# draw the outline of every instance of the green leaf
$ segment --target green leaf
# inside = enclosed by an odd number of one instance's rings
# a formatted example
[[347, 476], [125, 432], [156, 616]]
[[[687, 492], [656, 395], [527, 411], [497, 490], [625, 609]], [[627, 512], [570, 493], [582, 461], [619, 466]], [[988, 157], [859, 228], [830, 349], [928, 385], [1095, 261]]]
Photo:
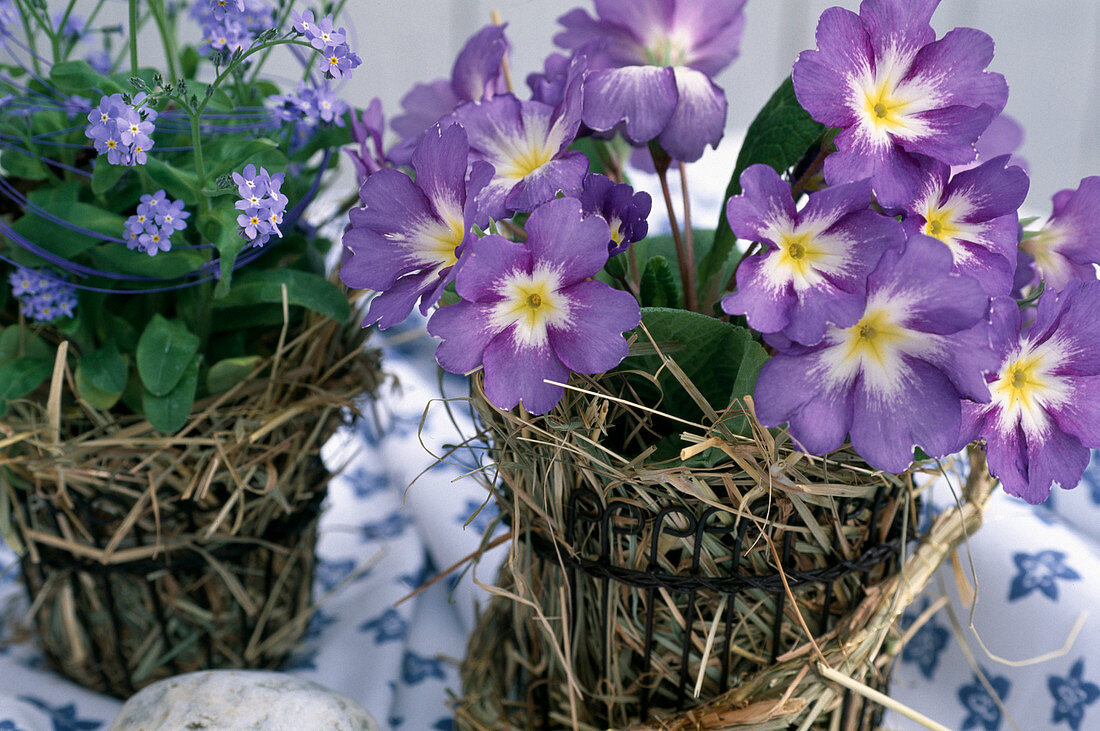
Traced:
[[90, 252], [93, 266], [102, 270], [118, 274], [154, 277], [160, 279], [173, 279], [184, 276], [200, 268], [208, 259], [198, 250], [172, 250], [151, 256], [140, 250], [133, 250], [121, 245], [97, 247]]
[[215, 299], [222, 299], [229, 293], [234, 274], [233, 266], [236, 258], [248, 241], [239, 235], [235, 219], [235, 210], [230, 212], [222, 212], [226, 220], [218, 219], [211, 219], [206, 222], [204, 233], [219, 252], [219, 278], [214, 293]]
[[225, 392], [250, 375], [256, 367], [257, 363], [262, 359], [258, 356], [246, 356], [242, 357], [227, 358], [217, 362], [208, 370], [206, 382], [208, 393], [213, 394]]
[[[734, 401], [752, 392], [759, 369], [768, 357], [763, 348], [753, 340], [749, 330], [708, 316], [679, 309], [642, 308], [642, 320], [663, 355], [676, 363], [714, 411], [720, 414]], [[705, 413], [667, 367], [662, 370], [663, 360], [640, 327], [637, 340], [631, 354], [614, 370], [619, 371], [635, 370], [658, 375], [659, 393], [650, 380], [639, 377], [632, 378], [632, 384], [643, 402], [653, 406], [660, 398], [659, 411], [693, 422], [705, 423]], [[668, 441], [660, 456], [673, 456], [683, 445], [674, 438]], [[739, 431], [747, 425], [732, 416], [724, 424]], [[670, 437], [677, 435], [683, 427], [670, 422], [668, 428]]]
[[77, 365], [75, 376], [76, 389], [79, 397], [95, 408], [102, 410], [107, 410], [113, 407], [119, 400], [123, 390], [121, 387], [116, 393], [103, 390], [94, 385], [89, 375], [84, 361]]
[[193, 206], [201, 196], [197, 175], [171, 165], [156, 157], [149, 155], [145, 167], [146, 171], [154, 182], [165, 190], [169, 197], [175, 199], [182, 199]]
[[298, 162], [305, 161], [318, 151], [335, 148], [352, 142], [350, 128], [344, 127], [329, 126], [321, 128], [315, 133], [311, 137], [302, 148], [296, 150], [290, 159]]
[[302, 306], [341, 322], [347, 321], [351, 313], [347, 298], [338, 286], [321, 276], [311, 273], [292, 269], [249, 270], [239, 275], [227, 296], [213, 303], [216, 309], [264, 303], [282, 303], [282, 286], [286, 285], [288, 304]]
[[[95, 234], [117, 238], [123, 233], [125, 218], [98, 206], [79, 202], [61, 201], [34, 202], [47, 212], [59, 219], [75, 224], [92, 233], [74, 231], [34, 213], [28, 213], [17, 220], [12, 226], [14, 230], [41, 248], [68, 259], [102, 243], [103, 239]], [[113, 242], [108, 242], [113, 246], [122, 246]]]
[[121, 355], [115, 342], [110, 340], [100, 349], [83, 355], [80, 365], [89, 383], [97, 389], [105, 393], [118, 395], [123, 391], [126, 385], [128, 373], [128, 367], [125, 360]]
[[6, 410], [6, 402], [21, 398], [32, 392], [52, 374], [53, 368], [52, 362], [31, 358], [18, 358], [0, 364], [0, 415]]
[[153, 426], [163, 433], [172, 433], [177, 431], [185, 424], [193, 406], [197, 388], [200, 358], [196, 357], [189, 362], [175, 387], [163, 395], [157, 395], [146, 389], [143, 393], [143, 409], [146, 417]]
[[188, 79], [192, 79], [195, 77], [201, 58], [194, 46], [189, 45], [184, 47], [180, 55], [181, 65], [183, 76]]
[[110, 165], [106, 156], [100, 156], [95, 161], [91, 183], [92, 191], [99, 196], [115, 188], [128, 169], [125, 165]]
[[48, 174], [38, 157], [20, 149], [5, 149], [0, 155], [0, 167], [7, 177], [18, 178], [37, 181], [46, 179]]
[[774, 93], [749, 126], [732, 175], [726, 190], [713, 244], [709, 253], [700, 264], [699, 271], [701, 290], [707, 297], [706, 302], [716, 300], [724, 281], [718, 273], [726, 265], [734, 249], [736, 239], [725, 217], [725, 201], [741, 192], [740, 177], [744, 170], [754, 164], [767, 164], [782, 174], [797, 163], [814, 144], [822, 139], [828, 128], [813, 120], [798, 102], [789, 76]]
[[663, 256], [657, 255], [647, 261], [640, 283], [640, 298], [642, 306], [649, 307], [659, 307], [678, 308], [680, 304], [680, 296], [672, 269], [667, 259]]
[[239, 135], [228, 135], [216, 139], [209, 144], [204, 144], [204, 154], [209, 155], [211, 159], [215, 161], [208, 175], [210, 179], [215, 179], [220, 176], [241, 169], [248, 162], [253, 162], [263, 153], [277, 148], [277, 142], [266, 138], [250, 138]]
[[130, 321], [111, 312], [101, 311], [95, 319], [96, 335], [100, 341], [113, 340], [122, 352], [133, 353], [136, 349], [139, 338], [138, 332]]
[[50, 71], [50, 81], [53, 86], [67, 94], [77, 94], [87, 97], [96, 97], [117, 93], [129, 93], [129, 89], [111, 79], [96, 72], [87, 62], [77, 60], [54, 64]]
[[0, 330], [0, 364], [22, 357], [45, 361], [52, 364], [54, 359], [53, 350], [42, 338], [25, 329], [21, 329], [17, 324]]
[[162, 397], [174, 390], [197, 352], [200, 344], [199, 338], [188, 330], [182, 322], [169, 320], [156, 313], [143, 331], [138, 342], [136, 353], [136, 363], [144, 388], [154, 396]]

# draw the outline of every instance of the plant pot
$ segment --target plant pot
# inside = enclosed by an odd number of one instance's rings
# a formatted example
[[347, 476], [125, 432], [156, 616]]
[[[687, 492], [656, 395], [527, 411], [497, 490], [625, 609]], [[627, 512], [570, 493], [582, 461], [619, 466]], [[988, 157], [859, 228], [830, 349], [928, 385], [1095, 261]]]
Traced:
[[380, 378], [375, 356], [362, 348], [362, 337], [329, 320], [310, 325], [230, 390], [196, 403], [187, 425], [174, 435], [160, 434], [143, 418], [102, 412], [63, 396], [65, 377], [55, 378], [46, 399], [17, 402], [8, 413], [0, 475], [0, 526], [21, 555], [21, 567], [40, 644], [52, 665], [88, 688], [122, 697], [169, 675], [211, 668], [277, 668], [305, 630], [312, 611], [311, 593], [318, 519], [330, 476], [318, 456], [323, 443], [352, 412], [354, 398], [372, 389]]
[[[754, 425], [751, 438], [683, 429], [695, 444], [681, 459], [663, 462], [615, 453], [620, 434], [653, 431], [655, 414], [627, 400], [618, 375], [603, 375], [581, 385], [585, 392], [569, 392], [555, 410], [539, 419], [498, 411], [486, 401], [475, 378], [475, 403], [486, 429], [498, 473], [492, 487], [513, 534], [513, 549], [500, 577], [500, 589], [471, 638], [456, 715], [462, 728], [815, 728], [873, 728], [882, 708], [822, 677], [819, 662], [853, 679], [859, 687], [885, 689], [893, 656], [900, 648], [895, 622], [944, 556], [955, 535], [917, 548], [918, 491], [911, 473], [892, 475], [873, 470], [847, 449], [819, 459], [796, 451], [786, 436]], [[978, 517], [992, 483], [977, 456], [968, 508]], [[723, 452], [703, 465], [699, 457], [708, 447]], [[905, 564], [906, 582], [897, 573]]]

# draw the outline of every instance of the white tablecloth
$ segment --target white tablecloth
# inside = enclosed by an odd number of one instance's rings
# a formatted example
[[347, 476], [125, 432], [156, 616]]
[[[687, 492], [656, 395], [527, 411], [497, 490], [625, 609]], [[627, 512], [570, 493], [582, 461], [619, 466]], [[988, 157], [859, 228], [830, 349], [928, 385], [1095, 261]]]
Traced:
[[[396, 379], [384, 388], [371, 415], [327, 444], [325, 456], [330, 466], [348, 465], [333, 482], [323, 518], [316, 592], [322, 604], [289, 671], [355, 698], [390, 729], [451, 729], [447, 691], [458, 691], [458, 663], [478, 605], [489, 597], [473, 581], [491, 582], [505, 546], [484, 561], [474, 574], [453, 575], [408, 602], [394, 604], [429, 577], [475, 550], [495, 507], [487, 504], [467, 527], [462, 526], [485, 501], [485, 490], [466, 474], [478, 467], [479, 453], [460, 450], [447, 463], [420, 475], [433, 461], [420, 440], [437, 453], [473, 432], [461, 401], [451, 404], [464, 434], [458, 436], [439, 397], [439, 379], [432, 363], [433, 341], [406, 328], [381, 334], [372, 342], [385, 344], [385, 367]], [[1060, 650], [1083, 614], [1100, 606], [1100, 460], [1096, 460], [1077, 490], [1057, 493], [1049, 504], [1035, 509], [999, 493], [989, 512], [987, 523], [960, 555], [963, 574], [969, 576], [972, 557], [977, 578], [978, 601], [971, 632], [968, 609], [957, 600], [955, 575], [948, 566], [908, 615], [912, 617], [945, 594], [961, 628], [957, 632], [942, 609], [916, 633], [896, 664], [890, 695], [952, 729], [1100, 729], [1100, 616], [1088, 616], [1070, 649], [1038, 664], [1012, 666], [991, 657], [1017, 662]], [[38, 651], [19, 631], [27, 600], [15, 576], [14, 554], [0, 548], [0, 731], [88, 731], [107, 728], [120, 705], [119, 700], [91, 693], [49, 671]], [[443, 381], [448, 395], [462, 396], [464, 380], [448, 376]], [[1003, 703], [994, 702], [973, 669], [978, 666]], [[886, 728], [920, 728], [891, 713]], [[428, 405], [425, 429], [418, 428]], [[979, 635], [990, 654], [978, 647]], [[951, 499], [943, 489], [937, 499]]]

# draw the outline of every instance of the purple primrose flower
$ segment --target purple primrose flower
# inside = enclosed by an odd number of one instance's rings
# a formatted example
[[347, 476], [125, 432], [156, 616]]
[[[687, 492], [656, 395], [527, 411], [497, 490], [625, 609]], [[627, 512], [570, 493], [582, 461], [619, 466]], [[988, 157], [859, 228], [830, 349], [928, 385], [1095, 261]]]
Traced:
[[526, 223], [527, 240], [517, 244], [495, 234], [471, 242], [454, 284], [462, 302], [437, 309], [428, 322], [428, 332], [443, 339], [436, 352], [437, 362], [448, 372], [464, 374], [482, 367], [486, 396], [497, 408], [510, 409], [520, 403], [532, 414], [546, 413], [560, 401], [564, 388], [543, 381], [567, 382], [571, 371], [596, 374], [616, 366], [629, 352], [623, 333], [637, 326], [641, 313], [634, 296], [591, 278], [607, 263], [608, 225], [598, 216], [583, 217], [579, 200], [566, 198], [554, 200], [534, 209]]
[[870, 209], [871, 193], [869, 181], [833, 186], [811, 194], [801, 211], [796, 210], [790, 187], [771, 167], [759, 164], [748, 167], [740, 176], [743, 193], [728, 200], [727, 217], [738, 238], [764, 243], [765, 251], [745, 259], [737, 270], [737, 290], [721, 301], [724, 312], [746, 316], [751, 327], [763, 333], [781, 332], [790, 339], [804, 345], [815, 345], [823, 338], [828, 323], [842, 329], [853, 326], [864, 315], [866, 278], [887, 249], [902, 249], [906, 237], [897, 222]]
[[503, 72], [503, 62], [509, 50], [509, 45], [504, 35], [506, 25], [490, 25], [482, 28], [468, 40], [456, 58], [450, 79], [439, 79], [427, 84], [417, 84], [400, 100], [404, 113], [393, 118], [390, 126], [402, 139], [388, 154], [397, 164], [408, 164], [412, 152], [426, 131], [464, 102], [479, 102], [507, 92]]
[[950, 169], [946, 164], [925, 158], [922, 165], [922, 180], [917, 197], [905, 206], [907, 216], [903, 223], [908, 233], [921, 233], [938, 239], [948, 246], [955, 261], [955, 271], [972, 275], [980, 281], [991, 296], [1006, 295], [1012, 291], [1017, 258], [1019, 231], [1018, 209], [1025, 199], [1029, 185], [1028, 177], [1020, 167], [1008, 166], [1009, 155], [1003, 155], [950, 177]]
[[1082, 179], [1077, 190], [1061, 190], [1053, 196], [1053, 211], [1051, 217], [1037, 234], [1027, 237], [1020, 243], [1020, 248], [1032, 258], [1039, 277], [1044, 280], [1048, 288], [1059, 290], [1075, 279], [1091, 280], [1096, 278], [1096, 271], [1093, 265], [1100, 262], [1100, 175]]
[[356, 169], [359, 185], [361, 186], [368, 176], [388, 166], [388, 162], [382, 146], [383, 140], [384, 122], [381, 101], [375, 97], [364, 110], [359, 121], [352, 117], [352, 136], [359, 149], [344, 148]]
[[1100, 317], [1100, 281], [1081, 282], [1074, 279], [1061, 292], [1050, 290], [1040, 298], [1034, 323], [1021, 329], [1021, 313], [1014, 300], [998, 297], [992, 305], [992, 340], [1000, 365], [986, 377], [992, 399], [986, 404], [963, 402], [963, 439], [984, 439], [988, 464], [1007, 492], [1034, 504], [1047, 500], [1054, 482], [1066, 490], [1077, 486], [1090, 460], [1090, 448], [1100, 448]]
[[423, 314], [438, 301], [444, 287], [454, 279], [455, 269], [467, 242], [475, 238], [471, 227], [488, 223], [478, 215], [475, 197], [493, 173], [489, 164], [475, 163], [467, 180], [469, 149], [466, 133], [458, 124], [443, 129], [436, 127], [426, 135], [413, 154], [412, 165], [416, 173], [415, 181], [400, 171], [386, 168], [368, 177], [359, 190], [362, 207], [350, 211], [350, 223], [343, 235], [345, 258], [339, 276], [349, 287], [371, 289], [380, 293], [372, 301], [363, 325], [378, 322], [382, 329], [401, 323], [410, 313], [419, 299]]
[[554, 37], [558, 45], [586, 57], [590, 73], [585, 85], [583, 121], [589, 128], [603, 133], [620, 127], [629, 141], [637, 145], [655, 139], [672, 158], [684, 161], [698, 160], [708, 144], [716, 146], [722, 137], [727, 108], [724, 94], [710, 79], [736, 59], [744, 26], [744, 0], [596, 0], [596, 19], [581, 9], [575, 9], [558, 19], [565, 30]]
[[480, 103], [466, 103], [456, 109], [453, 116], [465, 129], [469, 138], [471, 159], [486, 161], [494, 167], [495, 175], [479, 196], [479, 205], [485, 214], [495, 219], [501, 219], [516, 211], [528, 212], [562, 192], [569, 197], [581, 192], [590, 161], [582, 152], [567, 149], [574, 140], [580, 125], [582, 70], [576, 65], [562, 102], [556, 108], [535, 101], [522, 101], [510, 94], [499, 95]]
[[643, 191], [637, 193], [629, 184], [617, 184], [603, 175], [589, 172], [584, 178], [582, 191], [579, 196], [585, 216], [598, 215], [608, 223], [610, 232], [609, 255], [613, 256], [626, 251], [630, 245], [645, 238], [648, 231], [648, 218], [652, 205], [651, 195]]
[[928, 21], [940, 0], [863, 0], [858, 15], [844, 8], [829, 8], [821, 15], [816, 34], [818, 50], [804, 51], [793, 66], [793, 83], [800, 104], [819, 122], [842, 130], [834, 140], [838, 151], [825, 159], [825, 178], [832, 184], [871, 177], [875, 194], [883, 205], [900, 206], [915, 196], [919, 183], [919, 156], [927, 156], [951, 165], [970, 163], [975, 157], [974, 143], [1006, 103], [1008, 90], [1003, 75], [983, 71], [993, 56], [993, 41], [986, 33], [968, 28], [955, 28], [938, 41]]
[[981, 372], [995, 368], [986, 316], [989, 300], [978, 281], [952, 272], [953, 260], [945, 244], [918, 234], [909, 239], [903, 251], [887, 250], [867, 281], [867, 307], [858, 322], [844, 330], [831, 325], [820, 343], [810, 347], [791, 345], [764, 364], [755, 387], [756, 413], [764, 426], [778, 426], [786, 421], [794, 441], [809, 453], [822, 454], [840, 447], [849, 433], [853, 448], [874, 468], [897, 473], [911, 465], [915, 445], [933, 456], [942, 456], [957, 450], [962, 416], [962, 397], [987, 402], [990, 396]]

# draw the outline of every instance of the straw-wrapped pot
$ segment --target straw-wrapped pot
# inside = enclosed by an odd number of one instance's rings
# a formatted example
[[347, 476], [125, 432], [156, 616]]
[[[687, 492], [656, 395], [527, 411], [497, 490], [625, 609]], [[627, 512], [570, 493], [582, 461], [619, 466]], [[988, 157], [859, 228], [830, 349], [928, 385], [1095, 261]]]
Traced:
[[[611, 447], [628, 435], [653, 433], [660, 415], [632, 401], [620, 373], [588, 379], [543, 418], [499, 411], [487, 402], [476, 378], [474, 400], [487, 433], [496, 472], [491, 486], [513, 535], [512, 551], [470, 642], [456, 714], [461, 728], [872, 729], [883, 709], [867, 698], [886, 685], [892, 659], [900, 647], [896, 621], [954, 545], [977, 526], [992, 483], [976, 451], [965, 504], [941, 517], [921, 541], [916, 533], [919, 493], [913, 474], [893, 475], [873, 470], [848, 449], [818, 459], [798, 452], [785, 434], [759, 428], [748, 409], [751, 437], [719, 436], [700, 425], [679, 424], [687, 445], [680, 459], [656, 461], [651, 450], [628, 459]], [[709, 448], [722, 452], [707, 467], [684, 464]], [[745, 408], [737, 401], [721, 417]]]
[[173, 674], [218, 667], [275, 668], [286, 658], [310, 620], [317, 521], [329, 476], [318, 455], [324, 442], [353, 412], [353, 401], [380, 379], [375, 356], [363, 348], [358, 328], [309, 316], [297, 337], [279, 339], [272, 355], [232, 389], [197, 403], [187, 424], [174, 435], [162, 435], [141, 417], [119, 417], [93, 409], [75, 398], [62, 344], [48, 395], [12, 404], [0, 432], [0, 529], [20, 553], [22, 574], [31, 602], [30, 613], [46, 656], [62, 673], [95, 690], [125, 696], [150, 683]]

